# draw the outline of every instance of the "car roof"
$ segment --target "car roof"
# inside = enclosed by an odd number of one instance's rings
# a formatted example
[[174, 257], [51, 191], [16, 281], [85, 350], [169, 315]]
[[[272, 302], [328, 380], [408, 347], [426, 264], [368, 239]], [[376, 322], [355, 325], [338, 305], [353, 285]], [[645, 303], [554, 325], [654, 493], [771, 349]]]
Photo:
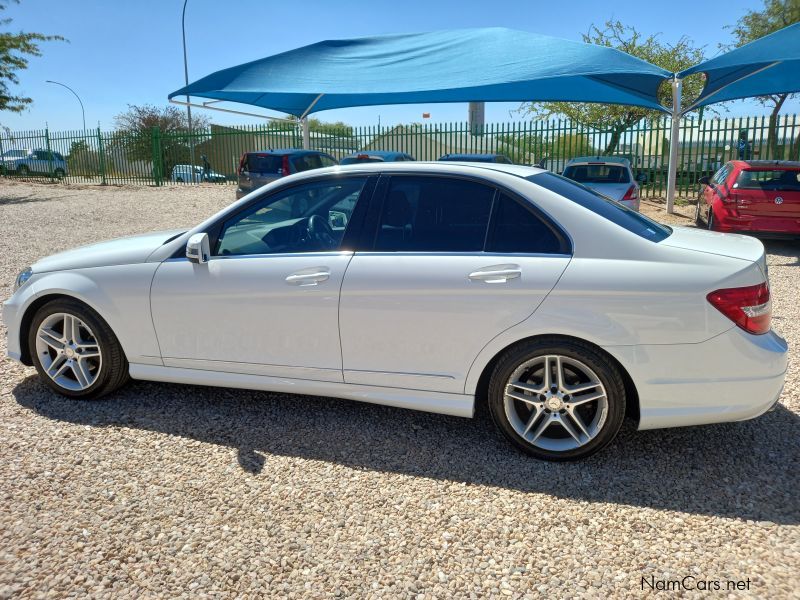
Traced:
[[800, 169], [800, 162], [796, 161], [772, 160], [752, 160], [748, 161], [734, 160], [732, 163], [742, 168], [775, 168]]
[[313, 154], [329, 154], [320, 150], [284, 148], [286, 149], [251, 150], [246, 152], [246, 154], [257, 154], [280, 155], [290, 155]]
[[611, 163], [625, 165], [630, 165], [630, 161], [627, 157], [611, 156], [596, 155], [590, 156], [574, 157], [567, 162], [567, 165], [573, 164], [594, 163]]
[[361, 162], [309, 170], [289, 176], [293, 178], [303, 178], [336, 173], [358, 173], [377, 174], [383, 172], [390, 174], [393, 172], [452, 175], [464, 175], [491, 176], [492, 172], [504, 173], [524, 178], [541, 173], [549, 173], [546, 169], [519, 165], [496, 163], [485, 163], [450, 161], [400, 161], [398, 162]]

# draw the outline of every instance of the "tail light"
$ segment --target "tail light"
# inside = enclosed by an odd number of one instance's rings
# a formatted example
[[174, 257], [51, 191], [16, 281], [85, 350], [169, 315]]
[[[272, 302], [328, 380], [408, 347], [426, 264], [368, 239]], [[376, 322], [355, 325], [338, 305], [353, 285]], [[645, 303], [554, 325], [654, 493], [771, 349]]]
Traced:
[[246, 159], [247, 154], [245, 153], [244, 152], [240, 158], [239, 164], [237, 172], [237, 175], [241, 175], [243, 171]]
[[624, 195], [623, 200], [625, 201], [638, 199], [638, 189], [636, 185], [631, 185]]
[[752, 334], [763, 334], [769, 332], [771, 319], [771, 305], [769, 288], [767, 282], [756, 285], [744, 287], [720, 289], [707, 294], [707, 300], [716, 308], [735, 323], [739, 327]]
[[287, 176], [290, 174], [289, 157], [285, 154], [282, 158], [282, 170], [283, 176]]

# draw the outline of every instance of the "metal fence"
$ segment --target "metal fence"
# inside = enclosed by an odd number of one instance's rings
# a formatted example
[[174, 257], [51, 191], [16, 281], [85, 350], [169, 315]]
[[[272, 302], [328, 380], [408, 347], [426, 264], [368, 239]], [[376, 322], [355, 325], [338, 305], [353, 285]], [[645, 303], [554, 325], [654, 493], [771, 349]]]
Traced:
[[[62, 180], [71, 183], [160, 185], [196, 183], [203, 178], [202, 164], [209, 164], [217, 182], [235, 182], [240, 157], [245, 151], [303, 147], [300, 128], [284, 124], [228, 127], [215, 125], [201, 131], [162, 131], [156, 128], [138, 133], [96, 130], [57, 132], [48, 130], [0, 134], [0, 149], [4, 177]], [[311, 133], [311, 147], [340, 157], [360, 151], [389, 150], [406, 152], [419, 160], [435, 160], [447, 153], [501, 153], [517, 164], [540, 165], [560, 174], [569, 158], [609, 154], [628, 158], [641, 181], [643, 197], [659, 197], [665, 195], [670, 131], [670, 119], [666, 118], [640, 122], [622, 132], [605, 131], [561, 119], [483, 125], [479, 130], [465, 123], [399, 125], [395, 127], [357, 127]], [[695, 194], [699, 177], [711, 174], [729, 159], [798, 160], [800, 152], [800, 123], [795, 115], [784, 115], [771, 125], [768, 117], [682, 119], [679, 138], [678, 193], [684, 196]], [[34, 157], [19, 158], [32, 150]], [[192, 157], [197, 168], [191, 169]]]

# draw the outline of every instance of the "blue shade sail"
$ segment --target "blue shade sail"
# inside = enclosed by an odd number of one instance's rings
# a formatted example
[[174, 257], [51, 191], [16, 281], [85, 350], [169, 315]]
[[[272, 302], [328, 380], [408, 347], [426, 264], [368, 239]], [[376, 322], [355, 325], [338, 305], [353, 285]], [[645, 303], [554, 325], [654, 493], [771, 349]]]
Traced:
[[785, 28], [683, 71], [677, 75], [682, 78], [694, 73], [704, 72], [707, 78], [702, 92], [694, 106], [701, 106], [730, 100], [763, 95], [796, 92], [800, 91], [800, 23]]
[[170, 94], [169, 98], [186, 95], [253, 105], [295, 115], [348, 107], [395, 104], [483, 101], [569, 101], [626, 104], [667, 111], [657, 100], [658, 86], [672, 74], [645, 61], [611, 48], [502, 28], [481, 28], [324, 41], [213, 73]]

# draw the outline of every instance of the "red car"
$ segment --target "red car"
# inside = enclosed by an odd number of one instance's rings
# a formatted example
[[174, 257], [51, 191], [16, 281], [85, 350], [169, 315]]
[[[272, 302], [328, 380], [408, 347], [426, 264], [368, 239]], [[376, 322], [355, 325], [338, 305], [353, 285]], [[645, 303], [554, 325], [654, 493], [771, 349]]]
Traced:
[[708, 229], [723, 232], [748, 232], [787, 236], [800, 236], [800, 162], [778, 161], [735, 161], [727, 162], [712, 178], [704, 177], [698, 181], [704, 186], [695, 216], [698, 225], [706, 225]]

